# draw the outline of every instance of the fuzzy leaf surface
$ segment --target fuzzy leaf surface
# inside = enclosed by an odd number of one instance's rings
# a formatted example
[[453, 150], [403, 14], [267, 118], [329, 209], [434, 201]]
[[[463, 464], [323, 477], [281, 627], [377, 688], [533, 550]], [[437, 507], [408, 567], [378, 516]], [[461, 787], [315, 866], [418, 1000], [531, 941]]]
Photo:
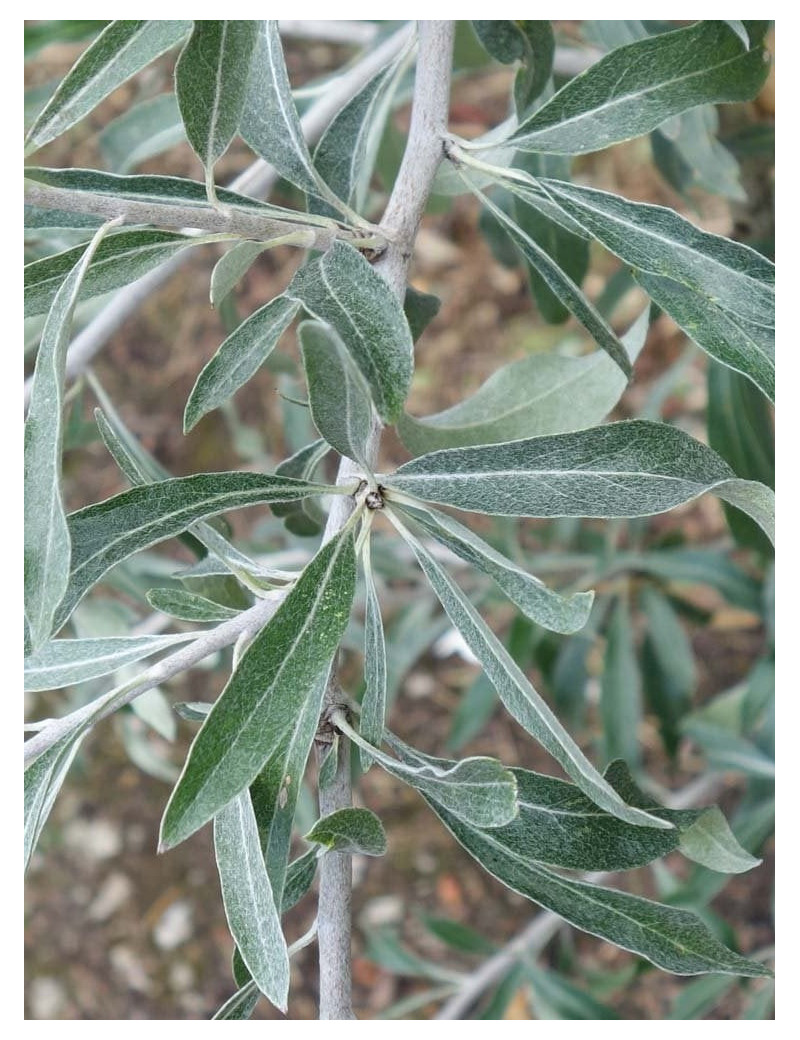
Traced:
[[150, 589], [146, 596], [148, 603], [156, 610], [181, 620], [201, 623], [226, 620], [236, 616], [240, 611], [216, 602], [201, 595], [180, 589], [164, 588]]
[[82, 735], [70, 733], [63, 737], [26, 768], [24, 776], [24, 864], [26, 869], [58, 793], [82, 740]]
[[257, 372], [297, 313], [300, 305], [284, 296], [278, 296], [256, 311], [236, 328], [225, 340], [200, 373], [188, 399], [184, 415], [184, 432], [189, 432], [203, 416], [223, 404]]
[[[364, 631], [364, 672], [365, 690], [362, 698], [359, 731], [365, 741], [378, 746], [381, 742], [385, 723], [387, 692], [387, 667], [385, 638], [380, 607], [371, 564], [371, 539], [364, 547], [363, 568], [366, 596]], [[366, 750], [359, 749], [362, 770], [366, 770], [372, 762]]]
[[161, 54], [177, 44], [189, 31], [192, 22], [159, 20], [139, 21], [118, 21], [111, 23], [84, 52], [62, 82], [31, 128], [27, 140], [29, 144], [39, 147], [54, 139], [91, 112], [105, 97]]
[[106, 675], [161, 651], [196, 638], [197, 633], [183, 633], [171, 635], [154, 635], [52, 640], [24, 659], [24, 687], [26, 692], [57, 689]]
[[311, 415], [315, 425], [323, 438], [343, 456], [359, 462], [368, 474], [371, 470], [366, 459], [368, 443], [371, 435], [373, 410], [369, 387], [341, 339], [331, 327], [319, 322], [306, 322], [300, 325], [298, 332], [307, 380]]
[[383, 856], [386, 851], [386, 836], [382, 823], [375, 813], [365, 808], [342, 808], [320, 819], [304, 839], [325, 846], [328, 850], [370, 856]]
[[249, 792], [245, 790], [217, 813], [214, 819], [214, 846], [226, 916], [232, 936], [251, 975], [261, 991], [279, 1009], [286, 1011], [289, 983], [289, 958], [278, 912], [264, 862], [255, 818]]
[[765, 23], [749, 23], [760, 27], [746, 49], [737, 34], [722, 21], [707, 21], [621, 46], [567, 83], [554, 97], [520, 125], [507, 141], [518, 149], [582, 155], [649, 132], [670, 117], [700, 104], [749, 100], [759, 92], [769, 69], [762, 46]]
[[359, 252], [344, 242], [336, 241], [323, 256], [310, 262], [298, 271], [286, 291], [286, 295], [298, 301], [315, 317], [332, 326], [338, 334], [370, 388], [373, 400], [380, 416], [388, 422], [394, 422], [399, 415], [408, 393], [413, 369], [413, 343], [407, 319], [400, 304], [388, 286]]
[[[161, 847], [173, 847], [194, 832], [253, 781], [273, 755], [292, 738], [312, 699], [318, 716], [322, 690], [333, 657], [348, 622], [355, 586], [355, 562], [352, 532], [344, 531], [324, 545], [304, 571], [267, 625], [251, 643], [192, 744], [181, 778], [172, 794], [162, 822]], [[297, 788], [300, 776], [291, 775], [289, 784]], [[276, 901], [280, 893], [273, 885]]]

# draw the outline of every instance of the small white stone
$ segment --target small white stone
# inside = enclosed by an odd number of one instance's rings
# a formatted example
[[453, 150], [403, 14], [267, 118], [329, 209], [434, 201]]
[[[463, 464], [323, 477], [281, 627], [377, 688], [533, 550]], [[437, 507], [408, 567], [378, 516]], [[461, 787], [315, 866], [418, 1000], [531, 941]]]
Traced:
[[126, 901], [131, 895], [133, 888], [132, 882], [128, 876], [119, 872], [112, 872], [101, 885], [93, 901], [88, 910], [88, 918], [93, 921], [104, 921], [111, 917]]
[[174, 949], [189, 939], [193, 931], [192, 912], [190, 904], [185, 901], [175, 901], [163, 913], [153, 929], [153, 938], [157, 946], [164, 951]]
[[107, 820], [101, 818], [89, 820], [79, 818], [73, 820], [64, 827], [64, 843], [70, 848], [90, 860], [102, 860], [116, 855], [122, 850], [122, 837], [118, 827]]
[[404, 903], [401, 897], [394, 895], [375, 897], [367, 903], [360, 916], [362, 927], [367, 928], [374, 928], [402, 921], [404, 914]]
[[60, 982], [50, 977], [38, 977], [31, 981], [29, 989], [29, 1003], [32, 1019], [45, 1020], [58, 1018], [66, 1002], [66, 992]]
[[143, 965], [139, 959], [129, 947], [122, 945], [118, 945], [109, 950], [109, 959], [113, 969], [130, 989], [147, 994], [152, 991], [152, 983]]

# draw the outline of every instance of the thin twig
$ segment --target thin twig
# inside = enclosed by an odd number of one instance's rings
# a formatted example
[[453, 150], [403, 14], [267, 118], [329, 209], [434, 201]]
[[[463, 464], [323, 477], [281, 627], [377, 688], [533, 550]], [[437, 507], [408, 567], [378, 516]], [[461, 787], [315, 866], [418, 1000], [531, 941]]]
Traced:
[[[552, 938], [563, 928], [568, 926], [567, 922], [551, 911], [543, 911], [535, 916], [526, 926], [499, 951], [487, 960], [468, 977], [461, 989], [446, 1002], [435, 1016], [437, 1020], [460, 1020], [479, 999], [483, 993], [501, 980], [522, 957], [532, 959], [539, 955]], [[713, 800], [725, 786], [724, 778], [717, 773], [701, 777], [683, 789], [665, 799], [671, 809], [686, 808]], [[582, 880], [593, 883], [601, 883], [614, 876], [612, 872], [596, 872], [582, 876]]]
[[[419, 23], [419, 50], [409, 133], [403, 160], [380, 227], [390, 244], [374, 267], [399, 300], [403, 300], [413, 245], [438, 166], [442, 158], [442, 142], [447, 129], [454, 23], [445, 21], [424, 21]], [[343, 854], [325, 856], [320, 865], [320, 889], [318, 902], [320, 983], [320, 1020], [354, 1018], [351, 989], [351, 927], [350, 898], [352, 879], [351, 857]], [[324, 794], [325, 813], [352, 805], [349, 768], [343, 771], [336, 785]], [[324, 536], [329, 539], [340, 529], [354, 504], [339, 498], [333, 504]], [[381, 425], [375, 417], [366, 459], [373, 470], [377, 462]], [[361, 470], [353, 460], [342, 458], [337, 482], [348, 482]], [[332, 681], [326, 693], [326, 707], [330, 708], [338, 697], [338, 684]], [[347, 742], [341, 739], [339, 755], [343, 756]]]

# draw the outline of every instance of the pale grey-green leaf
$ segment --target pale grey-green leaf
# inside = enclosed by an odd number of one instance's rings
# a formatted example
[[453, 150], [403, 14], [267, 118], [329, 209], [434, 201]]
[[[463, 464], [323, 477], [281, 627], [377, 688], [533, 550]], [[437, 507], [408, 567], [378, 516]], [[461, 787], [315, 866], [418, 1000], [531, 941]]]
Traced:
[[30, 130], [27, 140], [37, 148], [54, 139], [89, 113], [111, 92], [165, 51], [176, 45], [190, 29], [191, 21], [152, 20], [148, 21], [113, 21], [86, 50], [64, 79]]
[[321, 818], [305, 836], [305, 840], [325, 846], [328, 850], [370, 856], [383, 856], [386, 851], [386, 836], [382, 823], [376, 814], [365, 808], [343, 808]]
[[639, 765], [641, 758], [641, 747], [639, 731], [642, 720], [640, 672], [635, 649], [629, 609], [624, 597], [620, 597], [617, 602], [607, 630], [607, 639], [601, 684], [600, 712], [602, 721], [604, 754], [607, 760], [621, 759], [633, 766]]
[[190, 431], [202, 417], [225, 402], [257, 372], [295, 316], [299, 308], [298, 303], [284, 296], [278, 296], [255, 312], [235, 329], [223, 342], [217, 351], [200, 373], [187, 402], [184, 415], [184, 432]]
[[706, 810], [692, 826], [682, 832], [680, 840], [680, 851], [688, 858], [713, 870], [724, 873], [739, 873], [747, 871], [758, 865], [761, 861], [751, 855], [739, 844], [723, 814], [718, 807], [714, 806]]
[[[386, 646], [380, 606], [372, 570], [371, 557], [371, 539], [367, 540], [363, 554], [363, 567], [366, 595], [364, 630], [364, 671], [365, 691], [362, 699], [359, 732], [366, 741], [374, 745], [381, 743], [385, 723], [387, 692], [387, 671]], [[361, 767], [365, 772], [372, 760], [366, 750], [359, 748]]]
[[254, 813], [249, 793], [245, 790], [217, 813], [214, 822], [214, 846], [226, 916], [232, 936], [253, 979], [267, 998], [282, 1011], [286, 1011], [289, 982], [289, 961], [286, 943], [281, 929], [280, 918], [264, 862]]
[[212, 1017], [212, 1020], [246, 1020], [250, 1018], [260, 996], [260, 992], [255, 982], [251, 980], [238, 990], [222, 1005]]
[[88, 246], [79, 248], [76, 262], [55, 293], [43, 331], [32, 382], [30, 402], [25, 428], [24, 503], [24, 581], [25, 611], [33, 650], [39, 648], [51, 634], [57, 608], [68, 587], [71, 555], [71, 538], [61, 494], [61, 463], [63, 432], [63, 389], [67, 347], [69, 342], [73, 314], [86, 272], [109, 226], [107, 223], [96, 233]]
[[141, 163], [186, 140], [177, 100], [173, 92], [159, 94], [133, 105], [106, 126], [98, 137], [98, 142], [107, 166], [117, 174], [127, 174]]
[[401, 305], [387, 285], [362, 255], [350, 245], [337, 240], [324, 256], [309, 263], [298, 271], [286, 291], [286, 295], [300, 302], [311, 314], [334, 328], [369, 385], [378, 414], [388, 422], [394, 422], [399, 415], [409, 390], [413, 367], [413, 343], [409, 326]]
[[281, 245], [292, 245], [304, 247], [313, 245], [315, 235], [310, 231], [296, 231], [264, 241], [243, 241], [235, 244], [222, 256], [213, 269], [211, 277], [210, 296], [212, 306], [218, 307], [234, 288], [256, 260], [263, 252]]
[[745, 49], [736, 33], [723, 21], [707, 21], [620, 46], [572, 80], [515, 130], [508, 140], [521, 150], [577, 154], [594, 151], [648, 132], [669, 118], [700, 104], [749, 100], [756, 95], [768, 72], [760, 39]]
[[24, 660], [24, 684], [26, 692], [57, 689], [110, 674], [120, 668], [148, 657], [162, 650], [196, 638], [197, 633], [183, 633], [171, 635], [156, 635], [98, 638], [53, 640], [46, 643]]
[[633, 517], [663, 512], [710, 490], [739, 506], [769, 530], [773, 504], [772, 492], [757, 482], [737, 480], [727, 463], [714, 451], [673, 426], [641, 420], [631, 420], [555, 436], [520, 440], [503, 444], [439, 450], [409, 461], [392, 474], [379, 478], [388, 488], [397, 490], [429, 501], [493, 515], [532, 516]]
[[24, 778], [24, 864], [26, 869], [45, 823], [66, 775], [82, 740], [82, 734], [69, 733], [63, 737], [26, 768]]
[[195, 20], [192, 32], [181, 53], [175, 68], [175, 88], [181, 115], [189, 142], [205, 167], [208, 196], [214, 198], [213, 166], [228, 148], [238, 128], [245, 101], [250, 65], [259, 32], [259, 23], [251, 20]]
[[670, 825], [626, 804], [619, 795], [591, 764], [543, 699], [532, 686], [506, 650], [466, 597], [416, 538], [401, 526], [401, 532], [408, 542], [451, 620], [481, 664], [510, 713], [561, 765], [582, 791], [595, 803], [613, 815], [632, 824], [665, 828]]
[[156, 610], [182, 620], [196, 622], [222, 621], [237, 616], [239, 611], [216, 602], [201, 595], [184, 590], [167, 588], [158, 588], [149, 590], [146, 596], [148, 603]]
[[324, 439], [342, 455], [360, 463], [366, 473], [372, 472], [367, 460], [368, 446], [371, 438], [373, 410], [369, 387], [344, 344], [333, 328], [320, 322], [308, 321], [300, 325], [298, 331], [308, 388], [310, 410], [315, 426]]
[[514, 602], [525, 615], [549, 630], [567, 634], [577, 631], [586, 623], [594, 597], [594, 592], [575, 593], [567, 598], [551, 590], [542, 582], [505, 557], [473, 532], [446, 514], [428, 510], [421, 505], [412, 507], [402, 506], [400, 510], [427, 533], [464, 560], [491, 576], [505, 595]]
[[[318, 718], [321, 681], [327, 678], [330, 664], [348, 622], [355, 585], [355, 563], [352, 533], [346, 530], [325, 545], [306, 568], [267, 625], [252, 641], [193, 743], [178, 785], [172, 794], [162, 822], [161, 847], [173, 847], [195, 831], [252, 782], [292, 732], [311, 702]], [[294, 773], [287, 782], [296, 789], [301, 778]]]

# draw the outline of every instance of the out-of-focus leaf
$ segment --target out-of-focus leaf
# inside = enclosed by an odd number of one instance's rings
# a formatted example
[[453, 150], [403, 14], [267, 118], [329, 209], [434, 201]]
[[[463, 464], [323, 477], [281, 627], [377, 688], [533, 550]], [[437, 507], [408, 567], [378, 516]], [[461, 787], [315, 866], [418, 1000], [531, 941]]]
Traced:
[[679, 992], [673, 1001], [672, 1008], [668, 1016], [668, 1020], [695, 1020], [703, 1018], [709, 1013], [736, 984], [736, 980], [724, 975], [700, 978], [684, 986]]
[[518, 60], [523, 64], [514, 83], [514, 99], [518, 114], [522, 115], [543, 90], [551, 76], [555, 46], [555, 41], [550, 21], [473, 21], [472, 25], [486, 50], [496, 59], [507, 64]]
[[157, 95], [135, 104], [106, 126], [99, 136], [98, 141], [102, 154], [112, 171], [119, 174], [127, 174], [143, 162], [160, 154], [186, 139], [175, 94], [170, 92]]
[[307, 380], [311, 415], [315, 425], [323, 438], [343, 456], [360, 463], [366, 473], [372, 472], [367, 460], [372, 428], [373, 409], [369, 388], [364, 377], [339, 336], [331, 327], [321, 322], [307, 321], [299, 326], [298, 333]]
[[442, 301], [434, 295], [415, 289], [411, 286], [407, 286], [404, 301], [404, 310], [414, 343], [418, 340], [427, 326], [438, 314]]
[[43, 331], [33, 378], [24, 439], [24, 588], [25, 610], [32, 649], [38, 649], [51, 634], [58, 606], [68, 587], [71, 555], [71, 536], [61, 494], [61, 465], [63, 430], [63, 389], [66, 355], [75, 307], [85, 276], [110, 225], [106, 224], [94, 236], [88, 248], [79, 247], [73, 264], [55, 291]]
[[134, 663], [169, 647], [181, 644], [196, 638], [197, 633], [182, 633], [173, 635], [156, 635], [79, 639], [63, 639], [47, 642], [34, 653], [25, 658], [25, 691], [35, 691], [57, 689], [109, 674], [128, 664]]
[[250, 973], [260, 989], [274, 1005], [285, 1012], [288, 998], [289, 976], [289, 958], [272, 890], [265, 866], [249, 792], [245, 790], [217, 813], [214, 820], [214, 845], [226, 916], [233, 938]]
[[29, 132], [27, 139], [29, 145], [39, 147], [56, 138], [94, 109], [105, 97], [161, 54], [177, 44], [187, 33], [191, 25], [189, 21], [150, 20], [146, 21], [113, 21], [84, 52], [65, 78]]
[[244, 106], [250, 66], [259, 33], [259, 23], [255, 21], [195, 20], [191, 34], [178, 59], [175, 69], [175, 90], [187, 138], [204, 166], [208, 196], [215, 199], [213, 167], [229, 146], [238, 128]]
[[279, 296], [257, 310], [228, 336], [200, 373], [187, 402], [184, 414], [184, 432], [189, 432], [203, 416], [223, 404], [257, 372], [297, 313], [300, 305], [284, 296]]
[[624, 599], [620, 598], [615, 607], [607, 633], [607, 642], [601, 686], [601, 713], [603, 725], [603, 743], [606, 760], [621, 758], [634, 766], [641, 761], [641, 748], [639, 738], [639, 729], [642, 715], [639, 671], [635, 653], [629, 608]]
[[465, 924], [445, 918], [424, 915], [422, 920], [426, 928], [441, 941], [461, 953], [488, 955], [495, 953], [497, 949], [496, 945], [485, 938], [482, 934]]
[[386, 835], [380, 819], [370, 810], [363, 808], [343, 808], [321, 818], [305, 836], [305, 840], [321, 845], [331, 851], [372, 856], [383, 856], [386, 851]]
[[614, 1020], [620, 1017], [613, 1009], [603, 1004], [559, 974], [527, 965], [524, 973], [530, 982], [532, 990], [532, 1004], [538, 1020]]
[[379, 415], [388, 422], [394, 422], [399, 415], [408, 393], [413, 367], [413, 342], [407, 320], [401, 306], [387, 285], [360, 253], [350, 245], [337, 240], [323, 256], [307, 264], [297, 272], [286, 291], [286, 295], [302, 304], [310, 313], [335, 329], [369, 386]]
[[705, 753], [711, 768], [720, 771], [737, 771], [754, 778], [775, 779], [775, 763], [751, 741], [723, 728], [690, 716], [682, 723], [682, 732], [700, 746]]
[[30, 23], [26, 23], [24, 31], [24, 55], [26, 60], [43, 48], [53, 43], [66, 43], [79, 42], [91, 38], [108, 25], [108, 21], [92, 20], [43, 20]]
[[675, 756], [679, 739], [679, 722], [690, 707], [696, 680], [693, 651], [688, 637], [668, 599], [655, 588], [647, 587], [641, 593], [641, 603], [647, 622], [647, 628], [642, 654], [642, 672], [647, 700], [658, 716], [662, 737], [669, 755]]
[[[326, 543], [306, 568], [265, 628], [252, 641], [193, 743], [180, 780], [172, 794], [162, 822], [161, 848], [171, 848], [189, 836], [253, 781], [286, 740], [299, 735], [296, 727], [310, 714], [315, 726], [330, 665], [347, 623], [355, 587], [355, 564], [352, 533], [346, 530]], [[282, 776], [284, 786], [299, 785], [300, 775]], [[313, 737], [313, 729], [305, 748], [307, 756]], [[276, 901], [280, 892], [272, 882]]]
[[671, 120], [668, 131], [666, 126], [653, 132], [651, 142], [654, 160], [659, 170], [676, 190], [684, 192], [695, 186], [740, 202], [746, 201], [746, 194], [741, 184], [739, 165], [736, 159], [718, 139], [718, 118], [715, 106], [707, 105], [692, 109]]

